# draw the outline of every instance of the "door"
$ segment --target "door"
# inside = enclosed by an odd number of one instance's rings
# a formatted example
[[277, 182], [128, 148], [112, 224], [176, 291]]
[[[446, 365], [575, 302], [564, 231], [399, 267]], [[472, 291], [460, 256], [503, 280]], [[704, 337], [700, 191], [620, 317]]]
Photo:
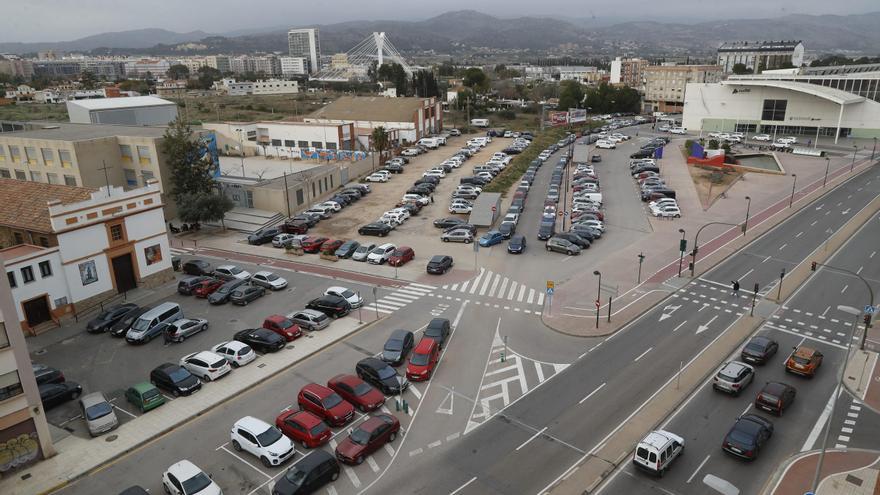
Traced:
[[27, 322], [29, 326], [34, 327], [44, 322], [51, 320], [51, 314], [48, 299], [44, 294], [44, 296], [24, 302], [23, 307]]
[[119, 293], [124, 293], [137, 287], [137, 285], [132, 258], [130, 252], [126, 254], [112, 258], [112, 263], [116, 288]]

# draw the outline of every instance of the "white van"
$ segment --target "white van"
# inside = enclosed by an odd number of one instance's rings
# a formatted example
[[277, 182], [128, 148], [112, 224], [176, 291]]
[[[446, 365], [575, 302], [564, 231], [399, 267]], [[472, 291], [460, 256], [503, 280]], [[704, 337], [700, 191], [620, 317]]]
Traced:
[[602, 204], [602, 194], [598, 192], [584, 192], [583, 190], [578, 192], [578, 198], [581, 200], [586, 200], [595, 203]]
[[471, 123], [472, 126], [477, 127], [485, 128], [489, 126], [489, 120], [487, 119], [471, 119], [470, 123]]
[[684, 135], [687, 133], [687, 129], [682, 127], [673, 127], [668, 131], [672, 134]]
[[422, 138], [416, 143], [426, 147], [430, 149], [437, 149], [440, 144], [438, 140], [434, 138]]
[[177, 303], [171, 302], [165, 302], [144, 313], [135, 321], [127, 332], [125, 337], [127, 342], [132, 343], [142, 343], [147, 342], [159, 335], [157, 329], [160, 324], [168, 323], [172, 323], [184, 317], [181, 307]]
[[661, 430], [657, 430], [651, 432], [639, 442], [633, 456], [633, 464], [637, 467], [648, 471], [662, 477], [668, 469], [673, 460], [679, 456], [683, 451], [684, 447], [684, 439], [676, 434]]

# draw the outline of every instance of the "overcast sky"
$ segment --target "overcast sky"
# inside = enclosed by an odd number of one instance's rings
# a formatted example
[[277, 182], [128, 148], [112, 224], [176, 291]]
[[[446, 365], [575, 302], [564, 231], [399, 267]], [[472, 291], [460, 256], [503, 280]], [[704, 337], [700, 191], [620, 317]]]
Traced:
[[7, 0], [0, 10], [0, 41], [11, 42], [57, 41], [74, 39], [104, 32], [149, 28], [162, 28], [179, 32], [198, 30], [214, 33], [223, 33], [235, 30], [288, 25], [325, 24], [355, 20], [397, 19], [406, 20], [424, 19], [448, 11], [464, 9], [474, 9], [500, 17], [527, 15], [563, 16], [576, 18], [638, 16], [663, 20], [773, 17], [790, 13], [817, 14], [856, 14], [880, 10], [877, 0], [847, 0], [843, 3], [824, 0], [739, 0], [731, 2], [707, 2], [703, 0], [616, 0], [612, 2], [592, 0], [486, 0], [445, 0], [439, 2], [392, 0], [260, 0], [252, 1], [230, 0]]

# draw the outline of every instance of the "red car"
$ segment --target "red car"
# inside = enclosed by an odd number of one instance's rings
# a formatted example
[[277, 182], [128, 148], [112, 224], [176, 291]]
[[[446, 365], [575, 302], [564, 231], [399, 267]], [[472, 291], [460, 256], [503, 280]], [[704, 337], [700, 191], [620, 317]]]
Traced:
[[286, 436], [295, 442], [299, 442], [305, 448], [314, 448], [322, 445], [328, 442], [332, 436], [332, 432], [328, 426], [319, 417], [308, 411], [299, 411], [289, 410], [281, 413], [276, 419], [275, 424], [282, 432]]
[[212, 279], [210, 280], [204, 281], [198, 284], [193, 291], [194, 295], [201, 298], [206, 298], [221, 287], [225, 282], [224, 280], [216, 279]]
[[306, 234], [309, 228], [308, 224], [300, 221], [289, 220], [282, 226], [282, 231], [289, 234]]
[[341, 374], [334, 377], [328, 381], [327, 386], [361, 411], [366, 412], [375, 410], [379, 408], [384, 404], [386, 399], [384, 395], [373, 387], [354, 375]]
[[263, 322], [263, 328], [270, 330], [282, 336], [289, 342], [294, 340], [302, 336], [302, 331], [299, 326], [287, 317], [280, 315], [270, 315]]
[[423, 337], [419, 342], [412, 352], [406, 370], [406, 377], [411, 381], [422, 381], [427, 380], [431, 377], [438, 362], [440, 353], [436, 341], [430, 338]]
[[334, 254], [335, 252], [345, 241], [341, 240], [327, 240], [320, 246], [319, 251], [323, 253]]
[[332, 390], [321, 385], [312, 383], [303, 387], [296, 398], [300, 408], [313, 413], [322, 418], [331, 426], [341, 426], [346, 424], [353, 420], [354, 416], [354, 407]]
[[414, 258], [414, 251], [411, 247], [401, 246], [394, 250], [392, 254], [388, 260], [388, 264], [392, 266], [401, 266], [410, 261]]
[[325, 237], [312, 236], [305, 239], [301, 243], [303, 251], [307, 253], [317, 253], [319, 250], [322, 244], [329, 239]]
[[387, 443], [394, 441], [400, 428], [400, 423], [396, 417], [386, 414], [379, 414], [362, 423], [344, 440], [337, 446], [335, 451], [337, 459], [346, 464], [361, 464], [365, 458]]

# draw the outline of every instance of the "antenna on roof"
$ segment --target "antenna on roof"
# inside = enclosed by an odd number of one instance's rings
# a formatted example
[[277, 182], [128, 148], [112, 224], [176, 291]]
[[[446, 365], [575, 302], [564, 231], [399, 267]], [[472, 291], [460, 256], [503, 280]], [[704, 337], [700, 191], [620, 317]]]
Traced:
[[103, 160], [102, 161], [103, 166], [97, 170], [103, 170], [105, 177], [106, 186], [108, 195], [109, 198], [111, 194], [111, 187], [109, 181], [109, 177], [107, 172], [109, 168], [113, 168], [111, 167], [107, 167], [106, 162], [107, 161]]

